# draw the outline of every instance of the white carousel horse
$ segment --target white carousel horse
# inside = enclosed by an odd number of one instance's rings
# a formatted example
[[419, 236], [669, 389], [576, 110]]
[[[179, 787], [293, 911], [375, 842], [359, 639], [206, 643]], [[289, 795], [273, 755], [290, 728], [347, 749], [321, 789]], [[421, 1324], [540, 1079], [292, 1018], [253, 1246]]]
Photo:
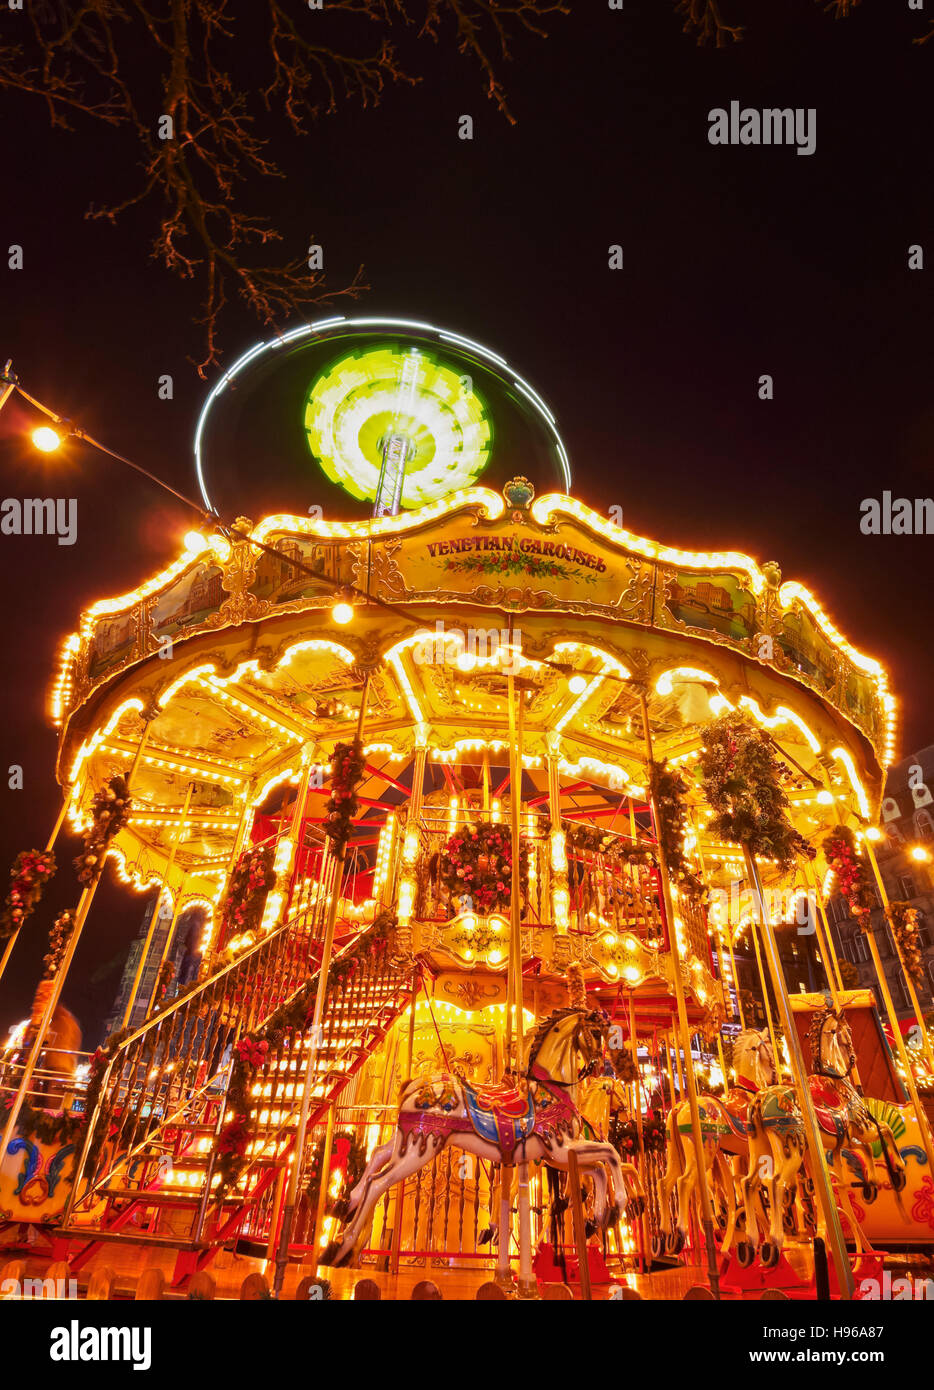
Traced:
[[[844, 1012], [829, 1006], [814, 1018], [809, 1035], [812, 1065], [815, 1070], [807, 1080], [819, 1127], [832, 1141], [829, 1157], [831, 1170], [836, 1178], [837, 1197], [851, 1225], [857, 1250], [871, 1248], [854, 1214], [849, 1193], [851, 1186], [861, 1186], [863, 1199], [870, 1203], [876, 1200], [879, 1188], [879, 1176], [872, 1145], [879, 1143], [882, 1159], [903, 1219], [908, 1220], [900, 1195], [907, 1183], [906, 1168], [890, 1125], [873, 1115], [850, 1079], [856, 1060], [851, 1031]], [[854, 1185], [845, 1166], [848, 1157], [863, 1168], [860, 1177]]]
[[616, 1217], [623, 1216], [629, 1203], [644, 1196], [633, 1166], [623, 1165], [612, 1144], [586, 1138], [576, 1098], [577, 1084], [598, 1065], [608, 1021], [606, 1015], [580, 1006], [558, 1010], [537, 1027], [531, 1041], [526, 1072], [527, 1091], [513, 1090], [501, 1086], [475, 1087], [451, 1072], [433, 1072], [412, 1079], [403, 1085], [394, 1140], [375, 1150], [362, 1177], [349, 1196], [348, 1220], [341, 1238], [325, 1250], [321, 1263], [340, 1266], [352, 1261], [366, 1233], [374, 1207], [387, 1190], [433, 1160], [449, 1143], [488, 1161], [507, 1166], [537, 1161], [566, 1170], [571, 1151], [596, 1184], [596, 1217], [602, 1225], [610, 1218], [607, 1172], [612, 1176]]

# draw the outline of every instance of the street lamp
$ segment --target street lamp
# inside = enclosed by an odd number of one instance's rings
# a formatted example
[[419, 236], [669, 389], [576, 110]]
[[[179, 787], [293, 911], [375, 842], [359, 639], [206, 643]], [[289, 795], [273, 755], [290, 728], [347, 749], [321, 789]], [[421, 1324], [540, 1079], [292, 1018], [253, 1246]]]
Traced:
[[33, 445], [43, 453], [51, 453], [57, 450], [62, 442], [62, 437], [56, 430], [49, 426], [40, 426], [33, 430], [31, 437]]

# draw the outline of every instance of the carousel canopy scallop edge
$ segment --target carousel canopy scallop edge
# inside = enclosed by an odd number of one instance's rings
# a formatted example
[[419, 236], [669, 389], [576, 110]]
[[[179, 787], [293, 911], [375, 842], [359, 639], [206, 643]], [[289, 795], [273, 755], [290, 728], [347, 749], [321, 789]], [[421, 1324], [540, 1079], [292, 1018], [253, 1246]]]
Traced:
[[[740, 553], [695, 554], [632, 535], [565, 494], [536, 495], [526, 479], [515, 479], [499, 493], [478, 486], [402, 514], [349, 523], [280, 515], [238, 523], [230, 540], [192, 534], [178, 560], [131, 593], [91, 606], [65, 645], [50, 705], [60, 732], [58, 776], [69, 789], [69, 820], [76, 830], [89, 825], [91, 801], [109, 777], [135, 764], [132, 815], [109, 849], [121, 875], [140, 890], [163, 883], [183, 903], [218, 903], [233, 854], [305, 787], [304, 805], [288, 809], [289, 834], [277, 842], [277, 869], [322, 845], [331, 751], [361, 728], [366, 767], [354, 837], [361, 876], [372, 899], [420, 848], [438, 854], [446, 835], [470, 820], [509, 818], [510, 680], [521, 701], [522, 812], [537, 900], [523, 928], [560, 935], [568, 929], [567, 907], [554, 887], [567, 879], [556, 856], [553, 818], [637, 841], [648, 835], [640, 693], [646, 698], [656, 757], [690, 772], [706, 722], [726, 709], [741, 709], [770, 733], [780, 754], [796, 827], [814, 841], [839, 817], [865, 823], [878, 806], [882, 770], [893, 756], [895, 705], [882, 667], [850, 646], [808, 590]], [[601, 978], [654, 989], [666, 968], [650, 931], [629, 942], [607, 929], [590, 951], [589, 965]], [[710, 886], [742, 877], [741, 850], [708, 835], [709, 810], [692, 790], [689, 852]], [[478, 946], [462, 923], [434, 943], [453, 968], [503, 969], [503, 952]], [[696, 1000], [714, 996], [704, 925], [689, 930]], [[350, 596], [350, 622], [335, 622], [335, 597]], [[589, 910], [601, 927], [609, 910], [599, 896]]]

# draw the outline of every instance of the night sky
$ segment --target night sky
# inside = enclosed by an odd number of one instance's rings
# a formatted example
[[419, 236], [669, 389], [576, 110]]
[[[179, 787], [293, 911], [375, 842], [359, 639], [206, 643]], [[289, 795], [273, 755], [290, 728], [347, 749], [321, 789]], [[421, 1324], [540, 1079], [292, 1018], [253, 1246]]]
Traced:
[[[595, 0], [572, 0], [573, 16], [549, 18], [550, 39], [519, 38], [503, 75], [517, 124], [510, 127], [486, 98], [476, 69], [444, 47], [411, 49], [427, 76], [420, 86], [390, 89], [377, 110], [347, 107], [275, 148], [288, 179], [251, 188], [295, 256], [314, 238], [324, 246], [329, 283], [338, 288], [363, 264], [370, 288], [357, 302], [335, 301], [336, 312], [419, 316], [492, 345], [547, 398], [569, 450], [577, 494], [601, 510], [618, 504], [632, 530], [687, 548], [738, 548], [811, 586], [854, 644], [885, 662], [901, 702], [901, 754], [934, 741], [928, 694], [932, 617], [929, 538], [860, 534], [863, 498], [930, 494], [934, 193], [929, 171], [934, 45], [911, 46], [926, 24], [900, 0], [868, 0], [838, 23], [810, 0], [746, 4], [750, 27], [742, 44], [721, 50], [696, 48], [666, 0], [627, 0], [622, 14]], [[201, 351], [197, 292], [149, 259], [156, 209], [135, 209], [113, 227], [83, 219], [89, 203], [115, 199], [135, 186], [133, 142], [85, 120], [70, 133], [51, 133], [40, 102], [2, 96], [4, 126], [0, 344], [27, 389], [111, 445], [193, 494], [191, 435], [206, 388], [191, 364]], [[129, 589], [172, 557], [190, 523], [181, 509], [102, 455], [75, 448], [46, 460], [22, 445], [22, 429], [35, 418], [12, 400], [0, 415], [2, 497], [76, 496], [79, 542], [67, 549], [50, 538], [0, 536], [5, 596], [5, 678], [0, 689], [0, 767], [23, 765], [24, 790], [3, 790], [0, 865], [46, 838], [59, 808], [46, 703], [58, 646], [88, 602]], [[107, 1009], [144, 900], [113, 888], [107, 875], [65, 999], [90, 1027]], [[708, 111], [736, 100], [750, 107], [816, 107], [817, 153], [801, 158], [792, 148], [714, 147], [707, 142]], [[25, 1013], [39, 969], [49, 915], [77, 897], [70, 871], [60, 873], [0, 989], [0, 1030]], [[235, 304], [221, 323], [226, 363], [268, 333]], [[910, 244], [923, 244], [929, 269], [907, 270]], [[6, 270], [8, 244], [24, 245], [25, 269]], [[775, 400], [757, 399], [759, 374], [773, 374]], [[157, 399], [157, 377], [173, 374], [175, 399]], [[608, 247], [623, 244], [625, 269], [608, 270]], [[458, 117], [474, 116], [474, 140], [457, 139]]]

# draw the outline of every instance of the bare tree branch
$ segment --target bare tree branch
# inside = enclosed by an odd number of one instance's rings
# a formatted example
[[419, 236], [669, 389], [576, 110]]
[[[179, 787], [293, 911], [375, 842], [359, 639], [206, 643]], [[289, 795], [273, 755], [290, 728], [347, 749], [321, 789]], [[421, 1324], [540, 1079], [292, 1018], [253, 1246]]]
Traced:
[[479, 68], [489, 97], [507, 119], [513, 120], [495, 65], [511, 58], [510, 38], [525, 33], [545, 37], [547, 16], [568, 12], [566, 0], [332, 0], [319, 12], [282, 0], [255, 0], [248, 20], [234, 0], [34, 0], [21, 14], [22, 34], [0, 52], [0, 89], [44, 101], [51, 124], [68, 130], [87, 118], [132, 131], [142, 155], [140, 183], [119, 200], [89, 207], [88, 217], [115, 222], [125, 210], [152, 199], [160, 208], [151, 254], [177, 277], [199, 281], [204, 339], [200, 373], [218, 361], [219, 319], [232, 297], [239, 297], [265, 326], [275, 331], [298, 311], [340, 295], [356, 296], [365, 288], [360, 268], [349, 283], [335, 290], [299, 256], [275, 256], [281, 235], [268, 218], [251, 210], [249, 180], [283, 177], [269, 147], [284, 124], [296, 134], [349, 99], [374, 107], [390, 84], [414, 84], [422, 78], [404, 66], [392, 37], [412, 35], [438, 43], [447, 39]]

